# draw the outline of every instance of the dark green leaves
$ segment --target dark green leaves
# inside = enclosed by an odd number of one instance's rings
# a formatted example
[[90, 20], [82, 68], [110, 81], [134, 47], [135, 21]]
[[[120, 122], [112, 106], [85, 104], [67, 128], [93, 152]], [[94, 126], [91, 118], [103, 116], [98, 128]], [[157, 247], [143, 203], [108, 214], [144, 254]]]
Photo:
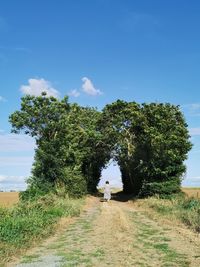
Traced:
[[108, 105], [100, 112], [93, 108], [83, 107], [76, 104], [69, 104], [67, 96], [61, 100], [48, 96], [44, 93], [38, 97], [28, 95], [22, 98], [21, 110], [13, 113], [10, 117], [13, 132], [17, 133], [21, 131], [36, 138], [37, 144], [31, 179], [29, 179], [29, 190], [35, 190], [36, 184], [40, 191], [46, 191], [45, 187], [56, 190], [64, 188], [68, 194], [79, 196], [87, 192], [95, 192], [102, 170], [112, 157], [120, 167], [125, 192], [143, 195], [149, 195], [163, 191], [167, 194], [172, 193], [180, 189], [181, 178], [185, 170], [184, 162], [191, 147], [186, 122], [178, 106], [160, 103], [140, 104], [133, 102], [127, 102], [120, 100]]

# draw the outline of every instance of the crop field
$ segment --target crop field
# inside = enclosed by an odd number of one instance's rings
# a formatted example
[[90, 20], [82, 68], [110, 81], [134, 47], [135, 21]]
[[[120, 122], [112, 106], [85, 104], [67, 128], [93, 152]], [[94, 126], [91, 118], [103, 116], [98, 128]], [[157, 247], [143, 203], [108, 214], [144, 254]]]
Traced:
[[0, 207], [9, 207], [18, 202], [19, 198], [19, 193], [17, 192], [0, 192]]
[[182, 188], [183, 192], [184, 192], [190, 197], [195, 197], [200, 198], [200, 188], [194, 188], [190, 187], [192, 188], [187, 187], [183, 187], [185, 188]]

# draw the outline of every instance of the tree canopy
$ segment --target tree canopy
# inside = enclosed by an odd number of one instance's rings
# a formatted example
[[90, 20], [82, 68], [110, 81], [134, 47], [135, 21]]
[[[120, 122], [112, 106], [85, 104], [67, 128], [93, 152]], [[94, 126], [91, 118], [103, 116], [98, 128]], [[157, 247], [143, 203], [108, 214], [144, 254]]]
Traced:
[[186, 169], [184, 163], [188, 152], [191, 148], [187, 126], [183, 115], [179, 107], [168, 103], [159, 103], [141, 104], [119, 100], [111, 104], [106, 105], [101, 112], [94, 108], [88, 107], [82, 107], [74, 103], [69, 103], [67, 96], [60, 100], [43, 94], [37, 97], [28, 95], [22, 97], [20, 110], [10, 115], [10, 121], [12, 125], [12, 132], [16, 133], [23, 132], [35, 138], [37, 146], [31, 176], [28, 180], [28, 188], [26, 192], [34, 195], [38, 193], [42, 194], [50, 191], [63, 192], [73, 196], [80, 196], [88, 192], [95, 192], [102, 170], [111, 158], [117, 162], [121, 171], [124, 192], [143, 196], [157, 194], [170, 194], [179, 191], [182, 177]]

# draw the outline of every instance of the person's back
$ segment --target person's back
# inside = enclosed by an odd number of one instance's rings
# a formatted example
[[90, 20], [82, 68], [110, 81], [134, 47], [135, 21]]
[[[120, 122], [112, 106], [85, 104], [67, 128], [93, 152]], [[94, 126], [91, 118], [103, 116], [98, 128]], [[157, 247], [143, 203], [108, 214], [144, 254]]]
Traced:
[[111, 192], [110, 188], [109, 181], [106, 181], [106, 183], [104, 189], [104, 198], [107, 202], [108, 201], [111, 199]]

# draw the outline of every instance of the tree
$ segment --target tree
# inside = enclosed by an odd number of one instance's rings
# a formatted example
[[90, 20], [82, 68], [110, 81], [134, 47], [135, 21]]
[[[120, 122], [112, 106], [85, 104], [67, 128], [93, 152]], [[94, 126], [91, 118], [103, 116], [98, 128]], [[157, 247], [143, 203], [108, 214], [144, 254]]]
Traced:
[[[42, 95], [38, 97], [27, 95], [22, 98], [21, 106], [21, 110], [13, 113], [10, 117], [10, 121], [12, 125], [12, 132], [17, 133], [21, 131], [33, 137], [35, 137], [37, 146], [35, 154], [35, 159], [32, 171], [32, 176], [28, 179], [29, 189], [35, 192], [38, 190], [46, 193], [50, 190], [54, 190], [66, 185], [66, 189], [70, 187], [70, 193], [78, 195], [84, 194], [86, 190], [86, 184], [78, 168], [75, 169], [73, 156], [72, 158], [69, 150], [67, 150], [67, 146], [71, 142], [66, 138], [69, 134], [71, 125], [68, 125], [70, 110], [70, 105], [66, 96], [61, 101], [53, 97], [47, 97], [45, 92]], [[77, 183], [79, 186], [79, 190], [77, 190]]]
[[35, 159], [32, 170], [32, 175], [28, 180], [29, 190], [33, 195], [39, 192], [44, 193], [61, 190], [73, 196], [80, 196], [88, 192], [95, 192], [102, 170], [112, 157], [118, 163], [122, 175], [123, 189], [125, 193], [132, 193], [136, 195], [169, 194], [180, 191], [181, 178], [185, 171], [184, 162], [191, 147], [186, 122], [178, 106], [169, 104], [155, 103], [141, 105], [135, 102], [127, 102], [120, 100], [108, 105], [100, 112], [93, 108], [82, 107], [77, 104], [69, 104], [67, 96], [60, 100], [53, 97], [48, 97], [44, 93], [38, 97], [28, 95], [22, 98], [21, 110], [13, 113], [10, 117], [13, 132], [17, 133], [21, 131], [35, 138], [37, 146], [35, 153]]
[[36, 138], [37, 147], [35, 153], [35, 159], [32, 170], [32, 176], [28, 179], [29, 189], [33, 194], [38, 191], [46, 193], [50, 190], [65, 190], [69, 195], [80, 196], [88, 192], [94, 192], [100, 177], [102, 169], [105, 163], [107, 155], [101, 143], [102, 133], [97, 128], [97, 124], [100, 114], [95, 108], [85, 108], [81, 107], [76, 104], [69, 104], [66, 96], [62, 101], [52, 97], [48, 98], [44, 92], [42, 96], [36, 97], [28, 95], [22, 98], [21, 106], [21, 110], [13, 113], [10, 117], [10, 121], [12, 125], [12, 131], [16, 133], [22, 132]]
[[143, 134], [140, 138], [140, 145], [139, 149], [143, 162], [139, 170], [144, 179], [142, 187], [140, 191], [140, 195], [151, 195], [156, 193], [163, 194], [175, 193], [180, 191], [180, 186], [183, 174], [184, 174], [186, 169], [184, 162], [187, 158], [187, 154], [192, 146], [191, 142], [189, 140], [189, 135], [186, 122], [180, 110], [179, 106], [172, 105], [168, 103], [164, 104], [160, 103], [153, 103], [149, 104], [143, 104], [142, 111], [145, 117], [145, 121]]
[[137, 166], [138, 163], [135, 157], [135, 153], [137, 146], [138, 141], [137, 137], [140, 133], [142, 129], [141, 126], [143, 122], [143, 118], [140, 109], [140, 105], [135, 102], [127, 102], [119, 100], [111, 104], [106, 106], [103, 110], [103, 116], [102, 114], [103, 122], [103, 131], [106, 133], [109, 144], [111, 139], [112, 141], [111, 154], [115, 160], [118, 164], [120, 168], [122, 176], [123, 188], [124, 192], [128, 193], [132, 193], [137, 191], [138, 186], [137, 181], [134, 170]]
[[185, 171], [185, 167], [184, 162], [187, 157], [187, 153], [191, 148], [186, 122], [178, 106], [167, 104], [162, 104], [153, 103], [140, 105], [134, 102], [126, 102], [119, 100], [106, 106], [103, 111], [103, 130], [106, 133], [108, 141], [112, 140], [114, 158], [118, 162], [122, 175], [123, 188], [124, 192], [143, 195], [151, 195], [157, 193], [164, 194], [168, 194], [180, 191], [181, 178]]

